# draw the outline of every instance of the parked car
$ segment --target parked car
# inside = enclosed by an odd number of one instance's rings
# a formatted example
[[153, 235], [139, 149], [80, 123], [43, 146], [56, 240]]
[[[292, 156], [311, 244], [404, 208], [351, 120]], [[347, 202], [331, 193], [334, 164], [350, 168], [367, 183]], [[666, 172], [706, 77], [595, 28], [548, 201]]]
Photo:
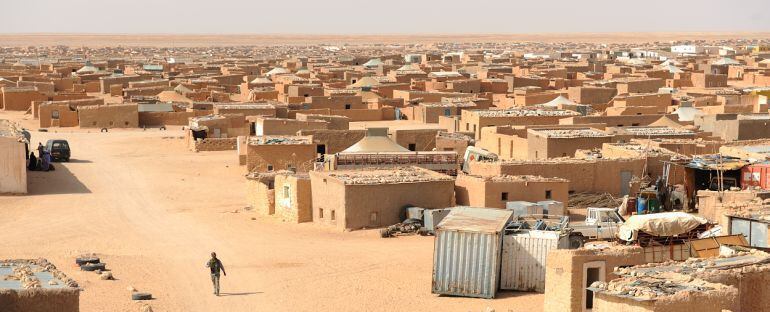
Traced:
[[48, 140], [46, 144], [46, 148], [50, 153], [53, 161], [60, 161], [69, 162], [71, 154], [70, 147], [67, 141], [59, 139], [52, 140]]

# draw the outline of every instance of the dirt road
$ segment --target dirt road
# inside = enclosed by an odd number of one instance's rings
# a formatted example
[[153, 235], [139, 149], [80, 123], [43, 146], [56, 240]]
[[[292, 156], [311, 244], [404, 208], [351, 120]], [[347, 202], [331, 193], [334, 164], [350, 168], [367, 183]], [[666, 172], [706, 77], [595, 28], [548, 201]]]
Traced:
[[[106, 133], [90, 130], [61, 130], [57, 133], [36, 132], [32, 121], [24, 121], [33, 131], [33, 144], [52, 138], [68, 139], [72, 148], [72, 163], [56, 163], [56, 172], [30, 172], [28, 196], [0, 196], [1, 258], [46, 257], [82, 284], [81, 311], [138, 311], [138, 304], [131, 301], [127, 286], [152, 293], [156, 299], [149, 303], [157, 311], [480, 311], [489, 306], [499, 311], [542, 310], [542, 294], [503, 293], [501, 298], [490, 300], [434, 296], [430, 292], [433, 240], [429, 237], [378, 238], [376, 231], [341, 232], [311, 224], [286, 224], [245, 210], [245, 181], [234, 152], [193, 153], [184, 149], [181, 130], [116, 130]], [[81, 272], [73, 265], [76, 255], [92, 252], [99, 254], [118, 280], [102, 281], [93, 273]], [[222, 278], [222, 297], [214, 297], [205, 263], [211, 251], [217, 251], [229, 274]], [[0, 117], [20, 119], [20, 115], [0, 112]]]

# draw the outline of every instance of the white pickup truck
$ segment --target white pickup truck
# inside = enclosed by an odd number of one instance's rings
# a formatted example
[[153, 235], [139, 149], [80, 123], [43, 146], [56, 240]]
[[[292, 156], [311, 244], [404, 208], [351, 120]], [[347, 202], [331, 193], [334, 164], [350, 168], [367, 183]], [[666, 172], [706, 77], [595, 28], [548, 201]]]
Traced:
[[583, 242], [590, 240], [612, 240], [616, 238], [619, 228], [626, 221], [618, 212], [616, 208], [589, 208], [587, 210], [586, 220], [583, 222], [570, 222], [568, 226], [572, 231], [570, 235], [570, 241], [577, 245], [577, 240], [582, 238]]

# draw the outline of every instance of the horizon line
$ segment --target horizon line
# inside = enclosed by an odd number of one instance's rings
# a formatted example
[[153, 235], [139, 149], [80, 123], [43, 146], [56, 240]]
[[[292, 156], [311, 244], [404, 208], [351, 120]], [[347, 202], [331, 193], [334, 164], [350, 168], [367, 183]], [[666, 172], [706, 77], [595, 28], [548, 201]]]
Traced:
[[219, 36], [495, 36], [518, 35], [570, 35], [574, 34], [579, 35], [597, 35], [640, 34], [697, 34], [701, 35], [716, 34], [726, 35], [733, 34], [766, 34], [770, 35], [770, 30], [755, 31], [755, 30], [739, 31], [584, 31], [562, 32], [489, 32], [445, 33], [418, 32], [412, 33], [403, 33], [399, 32], [387, 33], [296, 33], [292, 32], [280, 33], [249, 33], [245, 32], [241, 33], [178, 33], [168, 32], [146, 33], [139, 32], [135, 33], [115, 32], [0, 32], [0, 36], [15, 35], [28, 35], [32, 36], [47, 35], [67, 36], [72, 35], [84, 36], [127, 35], [161, 36], [166, 35], [189, 36], [210, 36], [214, 35]]

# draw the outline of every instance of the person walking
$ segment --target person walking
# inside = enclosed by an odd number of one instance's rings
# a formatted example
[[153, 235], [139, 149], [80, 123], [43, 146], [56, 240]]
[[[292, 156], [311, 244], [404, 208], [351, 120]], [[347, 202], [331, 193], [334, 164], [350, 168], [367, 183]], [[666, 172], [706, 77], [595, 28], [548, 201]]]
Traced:
[[208, 261], [206, 266], [210, 269], [210, 273], [215, 295], [219, 296], [220, 292], [220, 270], [226, 277], [226, 272], [224, 267], [221, 262], [217, 257], [215, 252], [211, 252], [211, 259]]

